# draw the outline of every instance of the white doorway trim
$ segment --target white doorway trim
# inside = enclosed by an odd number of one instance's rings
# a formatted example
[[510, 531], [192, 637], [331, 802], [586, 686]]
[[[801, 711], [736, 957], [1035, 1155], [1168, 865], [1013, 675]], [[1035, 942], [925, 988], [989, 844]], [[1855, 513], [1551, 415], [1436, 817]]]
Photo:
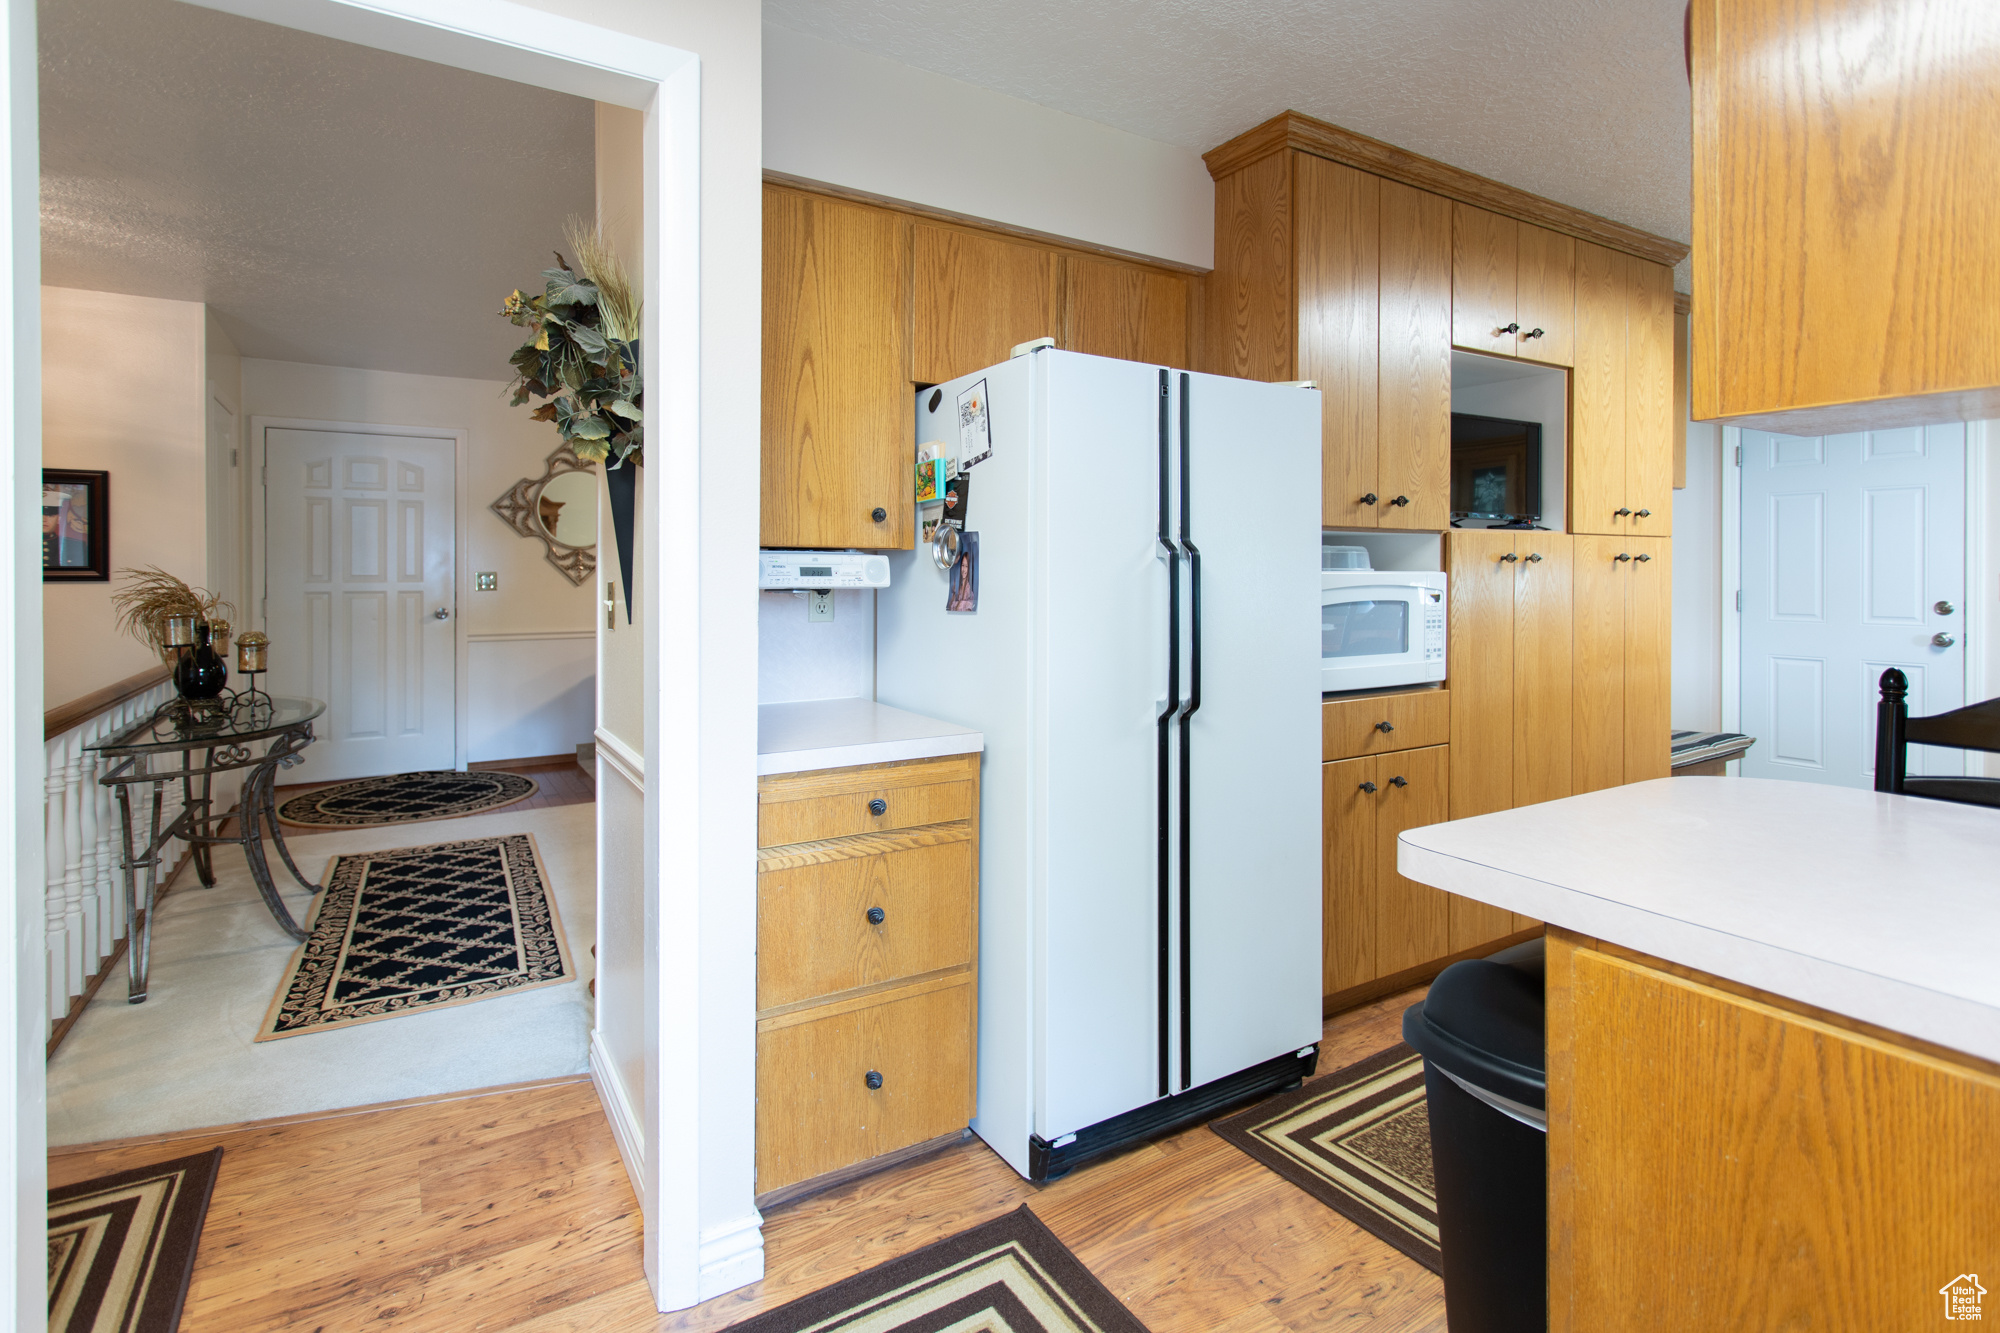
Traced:
[[469, 645], [463, 609], [469, 601], [468, 564], [465, 548], [469, 518], [470, 431], [461, 428], [405, 427], [376, 423], [356, 423], [260, 416], [250, 418], [250, 467], [246, 474], [251, 518], [245, 598], [256, 609], [239, 608], [244, 617], [268, 632], [267, 611], [266, 525], [268, 498], [265, 487], [268, 429], [287, 429], [454, 440], [454, 569], [452, 614], [454, 638], [454, 768], [463, 772], [467, 766], [469, 738]]
[[[1741, 429], [1729, 425], [1721, 429], [1722, 506], [1721, 541], [1722, 624], [1720, 638], [1723, 667], [1721, 686], [1721, 730], [1728, 732], [1741, 731], [1741, 669], [1742, 585], [1741, 506], [1742, 496]], [[1731, 776], [1741, 762], [1731, 760]]]
[[[758, 1278], [763, 1271], [761, 1220], [752, 1202], [754, 1142], [755, 601], [742, 593], [756, 550], [759, 126], [756, 14], [745, 6], [595, 7], [646, 33], [691, 34], [717, 48], [716, 113], [704, 119], [702, 58], [679, 46], [498, 0], [204, 0], [214, 9], [643, 111], [645, 369], [654, 409], [643, 481], [643, 563], [637, 589], [645, 657], [644, 750], [649, 759], [641, 844], [645, 868], [645, 1067], [631, 1102], [645, 1117], [645, 1158], [632, 1166], [644, 1219], [644, 1269], [660, 1310], [680, 1309]], [[0, 1132], [9, 1142], [0, 1170], [15, 1205], [0, 1216], [15, 1262], [0, 1266], [0, 1319], [35, 1328], [46, 1318], [44, 1002], [38, 969], [43, 950], [40, 746], [28, 737], [43, 707], [39, 653], [0, 654], [13, 787], [0, 807], [0, 861], [13, 873], [15, 985], [2, 988], [10, 1086], [0, 1092]], [[40, 342], [37, 48], [34, 0], [6, 0], [3, 145], [9, 192], [1, 283], [10, 314], [0, 338], [11, 372], [0, 387], [13, 438], [14, 505], [6, 522], [4, 620], [20, 645], [39, 637]], [[705, 169], [713, 182], [715, 225], [703, 230]], [[703, 142], [719, 146], [705, 168]], [[704, 275], [716, 290], [704, 307]]]

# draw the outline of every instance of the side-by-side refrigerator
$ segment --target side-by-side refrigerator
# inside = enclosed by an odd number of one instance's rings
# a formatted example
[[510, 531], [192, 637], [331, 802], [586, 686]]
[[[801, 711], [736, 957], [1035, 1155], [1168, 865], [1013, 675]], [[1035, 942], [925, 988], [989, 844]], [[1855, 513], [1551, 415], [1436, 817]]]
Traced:
[[1319, 392], [1043, 349], [917, 394], [917, 442], [963, 462], [962, 529], [976, 536], [976, 569], [952, 574], [929, 542], [894, 556], [891, 586], [877, 594], [877, 696], [880, 701], [984, 731], [980, 860], [978, 1134], [1026, 1178], [1049, 1180], [1088, 1158], [1311, 1073], [1321, 1029], [1320, 404]]

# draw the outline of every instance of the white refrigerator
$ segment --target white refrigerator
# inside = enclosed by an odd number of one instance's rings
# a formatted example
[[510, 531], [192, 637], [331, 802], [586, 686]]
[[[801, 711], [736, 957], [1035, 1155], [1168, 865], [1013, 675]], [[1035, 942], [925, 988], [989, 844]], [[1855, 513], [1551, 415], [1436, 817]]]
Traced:
[[1321, 1029], [1320, 393], [1043, 348], [916, 395], [917, 441], [966, 460], [963, 528], [977, 535], [976, 610], [947, 609], [953, 583], [927, 543], [893, 555], [891, 585], [877, 594], [877, 698], [884, 703], [979, 728], [985, 734], [980, 847], [978, 1134], [1022, 1175], [1035, 1180], [1311, 1073]]

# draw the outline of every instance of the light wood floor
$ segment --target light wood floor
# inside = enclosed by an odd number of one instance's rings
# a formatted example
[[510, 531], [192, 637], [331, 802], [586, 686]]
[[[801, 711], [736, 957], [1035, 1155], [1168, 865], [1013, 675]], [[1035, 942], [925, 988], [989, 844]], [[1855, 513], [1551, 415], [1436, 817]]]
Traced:
[[[581, 1082], [197, 1138], [60, 1153], [50, 1161], [53, 1186], [222, 1144], [225, 1154], [181, 1327], [185, 1333], [375, 1329], [565, 1333], [716, 1330], [1026, 1203], [1154, 1333], [1270, 1333], [1364, 1324], [1375, 1333], [1445, 1329], [1441, 1281], [1200, 1126], [1038, 1188], [1025, 1183], [977, 1140], [771, 1212], [764, 1228], [768, 1277], [758, 1284], [673, 1316], [655, 1314], [641, 1272], [638, 1210], [592, 1088]], [[1328, 1020], [1320, 1070], [1328, 1073], [1399, 1040], [1401, 1010], [1423, 994], [1419, 989]]]

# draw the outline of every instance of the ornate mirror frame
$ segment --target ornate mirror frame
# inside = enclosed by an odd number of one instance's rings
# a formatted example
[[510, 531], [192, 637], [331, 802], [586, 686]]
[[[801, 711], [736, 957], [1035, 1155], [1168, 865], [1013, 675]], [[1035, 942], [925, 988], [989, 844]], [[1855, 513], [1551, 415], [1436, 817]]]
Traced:
[[519, 480], [502, 496], [488, 507], [519, 535], [543, 541], [547, 548], [546, 559], [577, 586], [590, 580], [596, 568], [596, 546], [571, 546], [559, 542], [546, 531], [539, 520], [539, 505], [543, 490], [557, 477], [570, 473], [595, 473], [595, 464], [578, 459], [566, 444], [547, 455], [545, 472], [538, 478]]

